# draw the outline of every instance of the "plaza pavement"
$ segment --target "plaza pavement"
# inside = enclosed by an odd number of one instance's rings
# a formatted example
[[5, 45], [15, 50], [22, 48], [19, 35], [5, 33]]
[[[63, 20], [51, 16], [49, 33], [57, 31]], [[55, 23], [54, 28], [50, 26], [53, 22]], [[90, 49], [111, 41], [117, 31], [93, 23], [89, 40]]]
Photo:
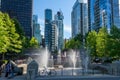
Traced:
[[106, 75], [101, 76], [95, 75], [97, 76], [93, 75], [95, 76], [58, 76], [54, 77], [56, 76], [52, 77], [43, 77], [39, 78], [41, 77], [37, 78], [35, 79], [37, 80], [120, 80], [120, 77], [116, 76], [112, 76]]
[[[120, 80], [120, 75], [118, 78], [118, 76], [104, 75], [95, 75], [91, 76], [41, 76], [43, 77], [39, 76], [35, 78], [37, 79], [34, 80]], [[9, 79], [4, 77], [4, 74], [2, 74], [2, 77], [1, 75], [0, 80], [26, 80], [25, 75], [17, 76], [16, 76], [13, 78]]]
[[0, 80], [26, 80], [25, 77], [25, 75], [17, 76], [12, 77], [14, 78], [10, 78], [8, 77], [9, 78], [4, 77], [5, 75], [3, 72], [1, 76], [0, 75]]

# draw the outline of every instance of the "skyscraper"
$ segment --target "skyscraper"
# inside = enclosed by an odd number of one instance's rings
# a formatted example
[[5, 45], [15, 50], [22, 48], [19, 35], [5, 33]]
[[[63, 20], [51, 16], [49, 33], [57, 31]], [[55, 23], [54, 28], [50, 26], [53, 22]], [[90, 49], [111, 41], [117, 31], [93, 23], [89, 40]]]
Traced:
[[46, 9], [45, 12], [45, 30], [44, 34], [45, 38], [45, 45], [50, 51], [51, 49], [51, 36], [52, 34], [51, 33], [52, 29], [51, 31], [52, 27], [51, 23], [52, 21], [52, 10], [50, 9]]
[[16, 18], [20, 23], [23, 28], [24, 31], [26, 36], [29, 38], [33, 37], [32, 36], [32, 10], [33, 0], [1, 0], [1, 11], [4, 12], [8, 13], [9, 14], [11, 18]]
[[58, 32], [58, 29], [55, 21], [52, 21], [51, 24], [51, 34], [50, 47], [50, 52], [54, 53], [57, 49], [58, 45], [58, 34], [57, 36]]
[[88, 31], [88, 10], [87, 1], [85, 0], [76, 0], [75, 5], [74, 3], [73, 9], [71, 14], [72, 16], [71, 15], [72, 21], [71, 20], [72, 24], [72, 37], [74, 37], [78, 34], [80, 33], [81, 34], [84, 36]]
[[112, 25], [114, 25], [118, 27], [119, 29], [120, 27], [120, 0], [111, 0], [111, 6], [112, 18]]
[[90, 31], [94, 29], [94, 8], [95, 0], [88, 0], [88, 30]]
[[94, 7], [94, 11], [95, 25], [95, 30], [98, 31], [102, 26], [103, 28], [103, 26], [107, 28], [108, 31], [110, 31], [111, 23], [112, 25], [111, 17], [112, 13], [111, 12], [111, 5], [110, 0], [96, 0], [95, 3]]
[[37, 15], [33, 15], [33, 35], [38, 41], [39, 45], [42, 43], [42, 39], [41, 35], [40, 24], [38, 22], [38, 16]]
[[58, 50], [62, 50], [63, 46], [63, 35], [64, 37], [63, 32], [64, 31], [63, 28], [64, 28], [63, 21], [64, 17], [62, 11], [58, 11], [56, 15], [55, 16], [55, 21], [58, 31]]
[[120, 3], [119, 5], [120, 1], [120, 0], [88, 0], [88, 7], [89, 21], [89, 29], [90, 27], [92, 31], [93, 30], [99, 31], [100, 28], [104, 26], [107, 27], [107, 30], [110, 31], [110, 27], [113, 25], [118, 26], [116, 27], [120, 28], [119, 25], [120, 27]]

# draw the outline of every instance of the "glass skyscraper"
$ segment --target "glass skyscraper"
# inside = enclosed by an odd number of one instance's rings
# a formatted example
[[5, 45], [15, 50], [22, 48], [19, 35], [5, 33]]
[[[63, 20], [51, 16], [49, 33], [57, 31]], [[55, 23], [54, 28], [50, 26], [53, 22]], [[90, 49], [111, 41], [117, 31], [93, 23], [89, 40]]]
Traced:
[[62, 11], [58, 11], [56, 15], [55, 16], [55, 21], [57, 26], [58, 32], [58, 50], [62, 50], [63, 48], [63, 37], [64, 37], [63, 33], [64, 29], [62, 28], [64, 28], [63, 21], [64, 17]]
[[37, 15], [33, 15], [33, 35], [38, 41], [39, 45], [42, 43], [42, 39], [41, 35], [40, 24], [38, 22], [38, 16]]
[[89, 31], [90, 31], [94, 29], [94, 8], [95, 0], [88, 0], [88, 23], [89, 29], [88, 27]]
[[111, 18], [112, 13], [111, 12], [111, 5], [110, 0], [96, 0], [95, 3], [94, 8], [94, 12], [95, 24], [95, 28], [94, 28], [97, 32], [101, 27], [105, 26], [103, 27], [107, 27], [108, 31], [109, 31], [112, 23]]
[[120, 3], [119, 5], [120, 1], [120, 0], [111, 0], [111, 5], [112, 17], [112, 25], [114, 25], [118, 27], [119, 29], [120, 27]]
[[81, 34], [84, 36], [88, 31], [88, 8], [87, 1], [85, 0], [77, 0], [74, 5], [73, 8], [71, 15], [73, 16], [71, 16], [72, 20], [71, 23], [72, 21], [72, 37], [74, 37], [78, 34], [80, 33]]
[[33, 37], [32, 36], [32, 11], [33, 7], [32, 9], [33, 4], [33, 0], [1, 0], [1, 11], [4, 12], [5, 12], [9, 14], [11, 18], [16, 18], [20, 23], [23, 28], [24, 31], [26, 36], [29, 38]]
[[51, 24], [51, 34], [50, 47], [50, 51], [53, 55], [54, 53], [57, 49], [58, 45], [58, 29], [55, 21], [52, 21]]
[[113, 25], [114, 25], [120, 28], [120, 3], [119, 5], [120, 1], [120, 0], [88, 0], [88, 7], [89, 21], [89, 27], [92, 31], [93, 30], [99, 31], [100, 28], [104, 26], [107, 27], [107, 30], [110, 31], [110, 27]]
[[51, 49], [51, 38], [52, 32], [51, 34], [52, 28], [52, 24], [51, 26], [52, 18], [52, 10], [50, 9], [46, 9], [45, 12], [45, 31], [44, 29], [45, 33], [44, 31], [45, 41], [45, 45], [50, 51]]

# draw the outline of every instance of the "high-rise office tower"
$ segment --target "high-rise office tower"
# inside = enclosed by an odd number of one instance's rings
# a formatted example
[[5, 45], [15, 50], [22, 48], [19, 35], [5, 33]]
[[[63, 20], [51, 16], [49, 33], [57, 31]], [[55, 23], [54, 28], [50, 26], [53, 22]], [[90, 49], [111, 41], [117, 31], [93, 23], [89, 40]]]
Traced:
[[41, 35], [40, 24], [38, 22], [38, 16], [37, 15], [33, 15], [33, 35], [38, 41], [39, 45], [42, 43], [42, 39]]
[[111, 23], [112, 25], [111, 17], [112, 13], [111, 12], [111, 5], [110, 0], [97, 0], [95, 1], [94, 10], [94, 16], [95, 20], [94, 18], [95, 22], [95, 30], [98, 31], [99, 31], [99, 30], [102, 26], [107, 27], [107, 30], [110, 31]]
[[95, 0], [88, 0], [88, 29], [89, 31], [94, 30], [94, 8]]
[[107, 27], [108, 32], [110, 31], [110, 27], [113, 25], [114, 25], [120, 28], [119, 25], [120, 27], [120, 3], [119, 5], [120, 1], [120, 0], [88, 0], [88, 7], [89, 21], [89, 28], [92, 30], [100, 31], [98, 30], [103, 26]]
[[51, 49], [51, 34], [52, 36], [51, 31], [52, 27], [51, 23], [52, 21], [52, 10], [50, 9], [46, 9], [45, 12], [45, 31], [44, 29], [45, 33], [44, 31], [45, 41], [45, 45], [50, 51]]
[[78, 34], [80, 33], [81, 34], [84, 36], [88, 31], [88, 11], [87, 0], [76, 0], [75, 5], [74, 3], [73, 9], [71, 14], [72, 16], [71, 15], [72, 21], [71, 20], [72, 23], [72, 37], [74, 37]]
[[58, 29], [55, 21], [52, 21], [51, 24], [51, 38], [50, 43], [51, 41], [50, 49], [51, 47], [50, 52], [53, 53], [57, 50], [58, 44]]
[[63, 30], [64, 26], [63, 21], [64, 17], [62, 11], [58, 11], [56, 15], [55, 16], [55, 21], [58, 31], [58, 50], [62, 50], [63, 48], [63, 35], [64, 37], [63, 33], [64, 29]]
[[114, 25], [118, 27], [119, 29], [120, 27], [120, 0], [111, 0], [111, 6], [112, 18], [111, 16], [112, 20], [112, 25]]
[[33, 0], [1, 0], [1, 11], [4, 12], [5, 12], [9, 14], [11, 18], [16, 18], [20, 23], [23, 28], [24, 31], [26, 36], [29, 38], [33, 37], [32, 36], [32, 11], [33, 7], [32, 9], [33, 4]]

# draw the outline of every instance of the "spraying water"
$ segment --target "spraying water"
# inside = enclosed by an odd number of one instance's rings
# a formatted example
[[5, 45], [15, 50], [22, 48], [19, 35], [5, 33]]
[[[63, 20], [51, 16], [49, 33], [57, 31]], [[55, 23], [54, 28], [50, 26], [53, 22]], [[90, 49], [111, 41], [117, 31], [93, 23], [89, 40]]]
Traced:
[[70, 56], [71, 62], [72, 60], [73, 68], [77, 67], [76, 66], [76, 60], [77, 62], [76, 56], [76, 52], [73, 50], [72, 50], [69, 56]]
[[37, 57], [37, 62], [38, 62], [40, 67], [48, 67], [49, 54], [49, 52], [47, 48], [46, 46], [46, 48], [40, 51], [40, 56]]

